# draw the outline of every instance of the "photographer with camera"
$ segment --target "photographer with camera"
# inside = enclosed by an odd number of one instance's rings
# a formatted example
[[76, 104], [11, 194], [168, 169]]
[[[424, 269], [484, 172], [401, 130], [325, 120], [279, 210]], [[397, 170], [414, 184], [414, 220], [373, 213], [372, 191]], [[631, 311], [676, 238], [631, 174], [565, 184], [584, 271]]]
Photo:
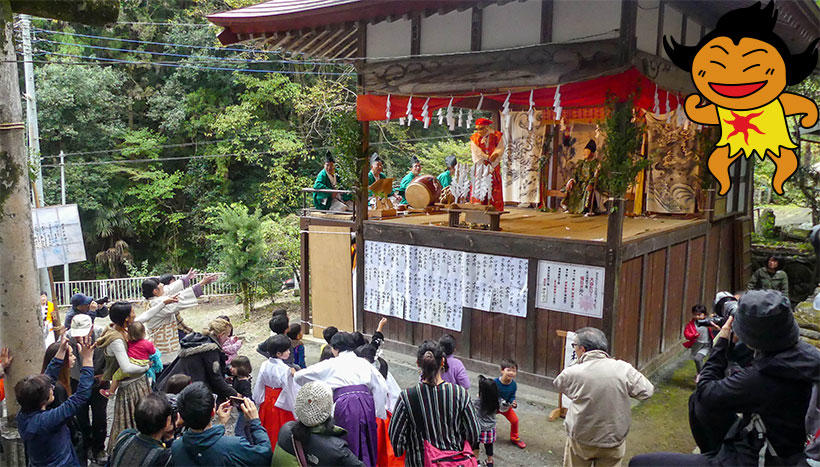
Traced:
[[77, 293], [71, 297], [70, 301], [71, 305], [71, 310], [66, 314], [64, 326], [66, 331], [70, 329], [74, 317], [79, 314], [84, 314], [90, 316], [92, 323], [98, 317], [107, 317], [109, 313], [108, 308], [104, 305], [109, 301], [109, 297], [104, 297], [95, 301], [93, 298], [81, 293]]
[[701, 304], [698, 304], [692, 307], [692, 318], [687, 324], [684, 329], [684, 336], [686, 340], [683, 344], [684, 348], [690, 349], [690, 359], [694, 361], [697, 373], [700, 373], [710, 349], [711, 340], [709, 332], [709, 326], [713, 326], [717, 327], [706, 315], [706, 307]]
[[[727, 319], [717, 337], [696, 389], [690, 399], [690, 422], [693, 436], [702, 454], [655, 453], [637, 456], [629, 463], [636, 466], [651, 465], [754, 465], [762, 461], [767, 465], [794, 465], [802, 458], [806, 437], [805, 419], [814, 382], [820, 377], [820, 350], [799, 340], [799, 329], [793, 316], [789, 300], [780, 291], [749, 291], [740, 298], [735, 313]], [[727, 376], [728, 358], [734, 334], [754, 351], [754, 358], [749, 366]]]

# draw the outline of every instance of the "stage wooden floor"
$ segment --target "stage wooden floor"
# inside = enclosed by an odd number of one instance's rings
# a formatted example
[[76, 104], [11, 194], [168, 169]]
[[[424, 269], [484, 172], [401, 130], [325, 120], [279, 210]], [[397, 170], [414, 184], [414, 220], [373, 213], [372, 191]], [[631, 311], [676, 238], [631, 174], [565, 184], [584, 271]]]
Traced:
[[[567, 239], [598, 241], [606, 241], [607, 223], [607, 215], [588, 217], [581, 215], [564, 213], [542, 212], [534, 209], [507, 207], [508, 214], [501, 215], [500, 225], [502, 232]], [[630, 241], [648, 235], [676, 229], [703, 221], [702, 219], [685, 219], [657, 216], [659, 217], [628, 217], [624, 218], [623, 241]], [[448, 226], [448, 214], [412, 214], [377, 221], [384, 222], [413, 225]]]

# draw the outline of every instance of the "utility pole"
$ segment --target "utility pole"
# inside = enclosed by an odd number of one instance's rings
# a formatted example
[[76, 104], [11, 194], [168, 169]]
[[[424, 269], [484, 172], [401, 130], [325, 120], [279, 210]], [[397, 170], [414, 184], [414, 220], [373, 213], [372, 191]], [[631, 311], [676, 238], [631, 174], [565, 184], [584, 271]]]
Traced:
[[[61, 204], [64, 205], [66, 204], [66, 197], [65, 174], [64, 151], [61, 150], [59, 155], [60, 159], [61, 188]], [[69, 282], [69, 265], [64, 263], [64, 275], [63, 279], [64, 281], [63, 294], [62, 298], [66, 300], [70, 297]]]
[[[22, 34], [22, 41], [24, 60], [24, 66], [26, 114], [28, 133], [28, 146], [29, 160], [32, 167], [36, 167], [37, 174], [33, 191], [33, 204], [35, 208], [44, 206], [42, 171], [40, 163], [39, 126], [38, 122], [37, 105], [32, 57], [31, 16], [23, 14], [20, 15]], [[51, 295], [52, 288], [47, 268], [40, 268], [38, 272], [40, 289]]]

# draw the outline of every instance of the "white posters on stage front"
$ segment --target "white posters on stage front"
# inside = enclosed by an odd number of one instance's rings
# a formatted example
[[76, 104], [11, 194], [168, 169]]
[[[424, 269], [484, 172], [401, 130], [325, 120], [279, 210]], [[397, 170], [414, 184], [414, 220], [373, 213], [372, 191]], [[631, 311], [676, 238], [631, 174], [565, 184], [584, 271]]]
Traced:
[[546, 261], [539, 261], [536, 300], [536, 308], [551, 310], [598, 318], [602, 318], [603, 314], [605, 269], [601, 267]]
[[[573, 345], [576, 336], [574, 332], [568, 331], [566, 337], [565, 343], [563, 368], [567, 368], [575, 363], [575, 361], [577, 358]], [[568, 408], [572, 402], [567, 396], [562, 393], [561, 395], [563, 408]]]
[[521, 317], [526, 317], [528, 263], [526, 259], [462, 252], [458, 251], [391, 243], [367, 241], [365, 245], [365, 309], [372, 312], [460, 331], [463, 307], [508, 314]]
[[77, 204], [71, 204], [32, 209], [33, 235], [37, 268], [43, 268], [77, 262], [86, 260], [83, 238]]

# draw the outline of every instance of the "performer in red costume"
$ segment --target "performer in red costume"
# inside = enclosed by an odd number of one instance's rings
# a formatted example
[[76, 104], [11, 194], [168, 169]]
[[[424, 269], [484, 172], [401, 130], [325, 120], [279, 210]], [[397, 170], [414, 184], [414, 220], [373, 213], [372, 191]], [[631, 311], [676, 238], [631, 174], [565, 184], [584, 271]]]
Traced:
[[500, 168], [501, 157], [504, 151], [504, 145], [501, 132], [492, 130], [490, 126], [493, 122], [489, 119], [479, 118], [476, 122], [476, 131], [471, 137], [471, 152], [474, 168], [475, 180], [487, 173], [491, 176], [491, 189], [488, 197], [476, 198], [471, 191], [470, 203], [490, 204], [498, 211], [503, 211], [504, 207], [502, 183]]

